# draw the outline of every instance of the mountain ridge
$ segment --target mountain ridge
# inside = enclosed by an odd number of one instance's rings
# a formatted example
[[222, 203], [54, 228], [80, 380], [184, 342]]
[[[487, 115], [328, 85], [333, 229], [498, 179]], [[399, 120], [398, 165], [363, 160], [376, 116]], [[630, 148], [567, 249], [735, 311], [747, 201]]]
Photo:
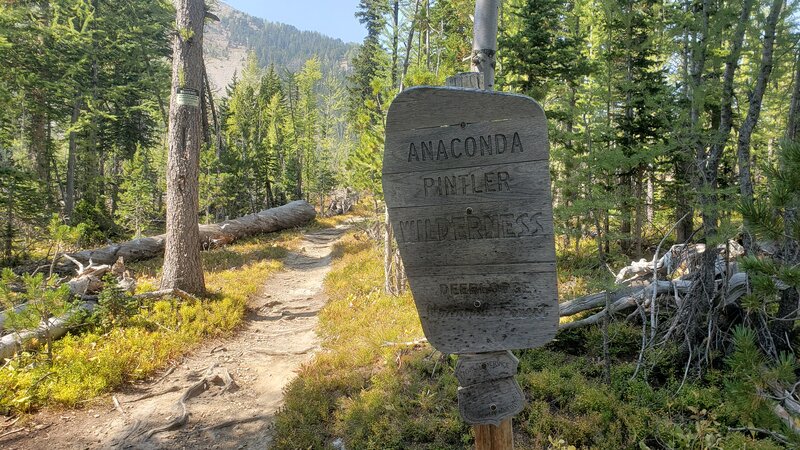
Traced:
[[242, 12], [223, 2], [219, 2], [213, 12], [219, 17], [220, 21], [207, 24], [204, 49], [204, 55], [210, 83], [214, 92], [223, 92], [233, 79], [236, 73], [240, 73], [246, 62], [249, 53], [254, 52], [262, 68], [273, 64], [280, 70], [298, 71], [302, 67], [306, 60], [315, 55], [320, 59], [323, 75], [331, 74], [342, 77], [350, 70], [349, 63], [353, 51], [357, 48], [357, 44], [346, 43], [340, 39], [325, 35], [317, 31], [301, 30], [292, 25], [271, 21]]

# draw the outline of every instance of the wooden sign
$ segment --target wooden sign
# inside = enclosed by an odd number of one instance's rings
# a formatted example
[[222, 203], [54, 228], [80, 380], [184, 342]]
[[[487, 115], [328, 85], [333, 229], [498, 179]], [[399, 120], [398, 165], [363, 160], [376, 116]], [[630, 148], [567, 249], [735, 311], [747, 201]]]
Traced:
[[549, 166], [549, 150], [546, 120], [542, 108], [533, 100], [524, 96], [459, 88], [419, 87], [404, 91], [392, 103], [387, 118], [383, 176], [383, 188], [391, 222], [426, 336], [433, 346], [445, 353], [474, 353], [536, 347], [550, 341], [557, 331], [558, 312]]
[[455, 369], [455, 375], [459, 382], [458, 399], [460, 414], [467, 423], [474, 424], [488, 424], [499, 425], [504, 419], [514, 416], [523, 410], [525, 404], [524, 395], [514, 377], [517, 371], [519, 361], [510, 351], [461, 355]]

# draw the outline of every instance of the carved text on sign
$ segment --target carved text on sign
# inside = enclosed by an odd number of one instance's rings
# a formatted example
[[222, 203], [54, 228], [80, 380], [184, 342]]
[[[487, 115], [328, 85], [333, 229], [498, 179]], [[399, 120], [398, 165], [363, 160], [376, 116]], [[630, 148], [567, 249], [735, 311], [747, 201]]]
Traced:
[[509, 183], [511, 180], [511, 176], [508, 172], [502, 171], [496, 172], [485, 172], [482, 176], [478, 174], [449, 175], [423, 178], [425, 197], [438, 196], [465, 195], [469, 193], [474, 194], [478, 193], [511, 191]]
[[479, 318], [491, 313], [492, 317], [501, 318], [511, 318], [523, 315], [530, 318], [539, 319], [548, 317], [547, 304], [543, 303], [535, 306], [517, 306], [495, 307], [490, 308], [486, 307], [482, 308], [483, 304], [471, 309], [441, 309], [434, 306], [430, 306], [424, 311], [420, 312], [420, 316], [433, 320], [443, 320], [455, 318]]
[[463, 139], [457, 137], [447, 140], [443, 139], [432, 141], [410, 142], [408, 149], [408, 162], [417, 161], [436, 161], [447, 160], [451, 158], [457, 159], [463, 156], [470, 158], [480, 156], [502, 155], [508, 151], [512, 153], [524, 151], [521, 138], [519, 132], [514, 132], [510, 140], [503, 134], [473, 137], [467, 137]]
[[543, 232], [544, 227], [540, 221], [544, 216], [540, 211], [536, 213], [477, 215], [467, 213], [463, 216], [436, 217], [420, 219], [398, 221], [399, 227], [399, 232], [397, 237], [399, 242], [431, 242], [488, 239], [504, 239], [534, 236]]
[[519, 294], [525, 294], [537, 292], [535, 288], [531, 283], [521, 282], [493, 282], [473, 283], [460, 283], [440, 284], [440, 292], [443, 296], [448, 297], [471, 296], [481, 294], [504, 294], [508, 293]]
[[417, 87], [402, 92], [392, 103], [387, 118], [383, 173], [383, 191], [390, 219], [426, 336], [435, 347], [445, 353], [472, 353], [534, 347], [550, 340], [556, 331], [558, 319], [547, 125], [542, 108], [530, 98], [511, 94], [448, 88]]

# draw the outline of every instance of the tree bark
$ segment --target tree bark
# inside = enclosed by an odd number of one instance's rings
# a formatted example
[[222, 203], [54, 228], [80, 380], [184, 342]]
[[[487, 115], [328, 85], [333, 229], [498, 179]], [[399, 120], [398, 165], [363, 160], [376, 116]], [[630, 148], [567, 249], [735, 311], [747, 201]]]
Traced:
[[753, 4], [753, 0], [744, 0], [741, 13], [731, 42], [731, 49], [726, 62], [723, 78], [721, 103], [720, 106], [720, 119], [716, 139], [712, 144], [711, 155], [721, 154], [725, 147], [732, 127], [733, 115], [732, 105], [733, 103], [733, 86], [735, 73], [737, 69], [746, 27], [749, 21], [750, 13]]
[[199, 200], [198, 188], [199, 182], [199, 159], [202, 140], [202, 120], [199, 106], [177, 103], [176, 89], [191, 89], [200, 94], [203, 90], [203, 32], [205, 13], [205, 6], [203, 0], [176, 0], [177, 17], [173, 51], [172, 95], [170, 107], [169, 148], [167, 170], [167, 203], [166, 244], [161, 289], [180, 289], [193, 294], [201, 295], [205, 292], [204, 278], [200, 257], [198, 218]]
[[[750, 96], [750, 102], [747, 115], [740, 129], [737, 147], [737, 154], [739, 169], [740, 192], [743, 201], [751, 201], [753, 197], [753, 186], [750, 167], [750, 146], [752, 134], [758, 122], [760, 116], [763, 98], [773, 67], [773, 53], [777, 24], [784, 0], [773, 0], [765, 25], [764, 39], [761, 62], [755, 88]], [[751, 245], [745, 245], [747, 251]]]
[[[258, 213], [210, 225], [200, 225], [197, 239], [190, 244], [198, 250], [213, 248], [231, 243], [246, 237], [278, 231], [289, 228], [301, 226], [314, 219], [316, 213], [313, 206], [304, 201], [296, 201], [283, 206], [262, 211]], [[114, 264], [120, 256], [127, 263], [149, 259], [162, 255], [164, 251], [167, 234], [157, 236], [141, 238], [92, 250], [86, 250], [68, 255], [84, 264], [88, 264], [90, 260], [95, 264]], [[60, 273], [75, 267], [73, 263], [64, 263], [57, 268]]]
[[66, 185], [64, 198], [65, 202], [65, 215], [70, 219], [74, 211], [75, 201], [75, 177], [77, 158], [77, 133], [74, 128], [79, 118], [81, 107], [81, 103], [80, 96], [75, 96], [77, 97], [74, 104], [70, 124], [72, 128], [69, 134], [69, 141], [67, 162]]
[[[6, 218], [4, 238], [4, 258], [9, 264], [12, 260], [13, 256], [13, 247], [14, 229], [13, 225], [14, 217], [14, 200], [16, 196], [15, 189], [16, 179], [13, 175], [9, 178], [6, 196]], [[8, 163], [10, 167], [13, 162], [10, 156], [9, 155]]]
[[31, 158], [34, 161], [36, 174], [39, 181], [44, 186], [46, 194], [48, 205], [52, 203], [51, 192], [51, 186], [49, 144], [47, 137], [47, 127], [48, 119], [45, 104], [46, 100], [43, 93], [36, 89], [32, 94], [32, 98], [33, 108], [31, 109], [30, 130], [29, 132], [30, 144], [29, 150]]
[[794, 77], [792, 94], [785, 137], [789, 141], [794, 141], [800, 139], [800, 50], [798, 50], [795, 57]]

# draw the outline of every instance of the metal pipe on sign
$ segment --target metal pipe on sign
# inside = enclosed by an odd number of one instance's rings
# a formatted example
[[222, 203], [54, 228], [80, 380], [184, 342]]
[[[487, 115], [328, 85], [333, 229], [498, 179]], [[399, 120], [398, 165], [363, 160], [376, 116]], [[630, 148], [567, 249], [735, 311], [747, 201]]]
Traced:
[[[499, 12], [502, 0], [476, 0], [476, 5], [474, 17], [474, 33], [472, 59], [472, 71], [480, 73], [483, 79], [482, 85], [484, 90], [493, 91], [495, 86], [495, 77]], [[473, 426], [475, 437], [475, 450], [513, 450], [513, 439], [512, 418], [507, 418], [498, 425], [486, 424]]]
[[474, 34], [472, 58], [472, 71], [479, 72], [483, 75], [484, 80], [483, 89], [490, 91], [494, 91], [499, 12], [502, 0], [476, 0], [476, 5], [474, 17]]

